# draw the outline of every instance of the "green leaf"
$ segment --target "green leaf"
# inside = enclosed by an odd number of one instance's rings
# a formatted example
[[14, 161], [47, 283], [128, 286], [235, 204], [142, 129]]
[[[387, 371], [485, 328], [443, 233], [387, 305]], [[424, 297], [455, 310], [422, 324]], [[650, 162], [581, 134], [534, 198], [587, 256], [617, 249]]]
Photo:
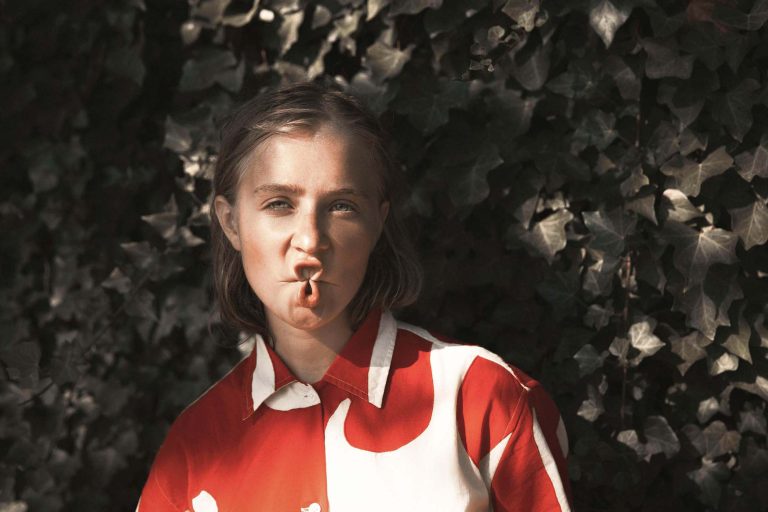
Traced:
[[736, 156], [735, 161], [738, 173], [747, 181], [751, 182], [755, 176], [763, 178], [768, 178], [768, 133], [761, 138], [760, 144], [750, 151], [745, 151]]
[[691, 282], [702, 280], [710, 266], [716, 263], [730, 264], [737, 262], [735, 248], [738, 238], [734, 233], [722, 229], [709, 226], [699, 231], [679, 222], [670, 221], [665, 224], [663, 237], [675, 247], [673, 262], [676, 268]]
[[765, 408], [759, 409], [751, 409], [739, 412], [739, 421], [738, 428], [740, 433], [748, 432], [752, 432], [763, 436], [768, 435], [768, 426], [766, 417]]
[[550, 264], [554, 261], [555, 255], [566, 246], [566, 241], [565, 227], [574, 217], [568, 210], [558, 210], [535, 224], [530, 230], [524, 232], [519, 236], [523, 242], [537, 254], [545, 257]]
[[109, 289], [113, 289], [124, 295], [131, 289], [131, 279], [123, 273], [119, 267], [115, 267], [110, 274], [108, 278], [101, 282], [101, 286]]
[[449, 194], [452, 201], [456, 206], [474, 205], [484, 200], [488, 195], [490, 190], [487, 180], [487, 173], [504, 162], [500, 157], [497, 148], [494, 144], [486, 142], [474, 150], [469, 161], [450, 170], [456, 177], [451, 182], [449, 188]]
[[577, 412], [577, 415], [590, 422], [594, 422], [605, 410], [603, 406], [603, 401], [602, 397], [594, 386], [588, 384], [587, 391], [587, 396], [589, 397], [582, 402]]
[[729, 430], [722, 421], [717, 420], [713, 422], [704, 429], [700, 430], [694, 425], [686, 425], [682, 430], [689, 439], [700, 455], [711, 460], [728, 453], [737, 453], [741, 440], [741, 435], [735, 431]]
[[653, 455], [663, 453], [667, 458], [671, 458], [679, 452], [680, 448], [679, 440], [667, 421], [663, 416], [649, 416], [644, 423], [643, 432], [647, 441], [641, 444], [638, 434], [635, 430], [625, 430], [618, 433], [617, 440], [633, 449], [641, 459], [649, 461]]
[[637, 221], [636, 217], [627, 214], [620, 209], [615, 209], [606, 213], [600, 210], [583, 213], [584, 223], [593, 235], [592, 239], [589, 243], [589, 247], [604, 252], [613, 256], [619, 256], [623, 254], [625, 247], [626, 238], [635, 232]]
[[712, 15], [713, 19], [725, 25], [738, 29], [753, 31], [759, 30], [768, 19], [768, 1], [764, 0], [756, 0], [748, 14], [727, 4], [715, 4]]
[[242, 71], [238, 71], [237, 60], [231, 51], [207, 48], [199, 52], [197, 56], [185, 62], [182, 69], [182, 76], [178, 88], [182, 92], [194, 91], [206, 89], [216, 83], [229, 86], [237, 85], [237, 81], [232, 79], [238, 75], [242, 75]]
[[578, 268], [574, 267], [572, 270], [565, 272], [555, 272], [551, 273], [538, 285], [536, 289], [541, 296], [552, 306], [552, 311], [554, 318], [562, 318], [570, 314], [576, 304], [577, 296], [580, 286], [580, 277], [578, 272]]
[[759, 85], [754, 79], [744, 79], [738, 86], [724, 94], [718, 95], [715, 100], [712, 111], [713, 116], [725, 125], [732, 137], [741, 142], [753, 124], [752, 107], [756, 100], [755, 90], [759, 89]]
[[700, 164], [687, 158], [678, 157], [670, 160], [661, 167], [661, 172], [670, 177], [667, 187], [681, 190], [686, 195], [695, 197], [699, 195], [702, 183], [708, 179], [723, 173], [733, 165], [733, 160], [726, 151], [724, 146], [721, 146], [706, 157]]
[[411, 15], [416, 14], [427, 8], [432, 9], [438, 9], [443, 5], [443, 0], [391, 0], [390, 16], [396, 16], [402, 14], [409, 14]]
[[761, 199], [757, 198], [751, 204], [740, 208], [728, 209], [732, 219], [732, 230], [736, 233], [742, 241], [746, 250], [748, 250], [755, 246], [764, 245], [768, 240], [768, 209]]
[[19, 343], [8, 346], [0, 350], [0, 359], [7, 367], [7, 371], [11, 378], [19, 382], [22, 387], [33, 388], [37, 385], [39, 378], [39, 363], [41, 355], [40, 347], [37, 342], [29, 341]]
[[709, 374], [713, 376], [738, 369], [739, 362], [737, 357], [725, 351], [722, 355], [717, 358], [709, 361]]
[[657, 337], [653, 333], [656, 323], [654, 319], [649, 317], [632, 324], [628, 332], [629, 341], [632, 347], [639, 351], [639, 354], [633, 358], [631, 362], [633, 366], [637, 365], [646, 357], [651, 356], [666, 345]]
[[591, 344], [587, 344], [582, 347], [579, 350], [573, 357], [578, 364], [580, 377], [592, 374], [598, 369], [602, 367], [603, 362], [603, 358]]
[[515, 63], [512, 70], [513, 77], [528, 91], [536, 91], [541, 89], [547, 81], [550, 65], [550, 54], [551, 48], [539, 46], [532, 52], [519, 64]]
[[722, 485], [720, 482], [728, 479], [731, 473], [723, 462], [714, 462], [709, 459], [701, 459], [702, 466], [698, 469], [685, 474], [700, 488], [701, 492], [697, 498], [710, 507], [717, 508], [719, 504], [722, 491]]
[[666, 213], [666, 219], [680, 223], [685, 223], [696, 218], [703, 217], [705, 214], [698, 209], [688, 200], [688, 196], [682, 192], [676, 189], [666, 189], [663, 193], [661, 202], [662, 208]]
[[696, 362], [706, 358], [707, 353], [705, 348], [713, 342], [699, 331], [694, 331], [683, 337], [674, 337], [670, 340], [672, 352], [679, 356], [684, 361], [676, 366], [682, 375], [685, 375], [689, 368]]
[[752, 359], [749, 347], [749, 342], [752, 332], [750, 325], [745, 319], [742, 312], [739, 313], [738, 325], [737, 329], [729, 334], [723, 345], [730, 353], [752, 364]]
[[626, 100], [635, 100], [639, 99], [641, 90], [641, 82], [638, 70], [629, 65], [625, 60], [614, 54], [610, 54], [606, 59], [604, 65], [605, 71], [612, 77], [618, 88], [622, 98]]
[[616, 32], [625, 22], [628, 18], [631, 12], [631, 7], [624, 5], [618, 7], [608, 0], [599, 0], [593, 4], [589, 11], [589, 21], [591, 26], [600, 37], [605, 44], [606, 48], [610, 47]]
[[615, 128], [616, 117], [611, 113], [596, 109], [590, 111], [583, 117], [581, 122], [574, 132], [571, 139], [571, 152], [577, 154], [584, 150], [586, 147], [593, 146], [601, 151], [606, 149], [616, 138], [618, 134]]
[[436, 91], [423, 87], [414, 94], [400, 97], [396, 108], [398, 112], [406, 114], [411, 122], [425, 133], [429, 133], [448, 122], [450, 108], [464, 108], [469, 97], [468, 83], [455, 80], [442, 80], [438, 83]]
[[688, 79], [691, 75], [695, 57], [692, 55], [687, 55], [681, 56], [673, 38], [647, 38], [640, 41], [647, 55], [645, 66], [645, 72], [648, 77], [654, 79], [669, 77], [684, 79]]
[[540, 8], [540, 0], [507, 0], [505, 4], [502, 8], [502, 12], [508, 16], [527, 32], [531, 32], [535, 27], [536, 16]]
[[398, 75], [405, 64], [410, 58], [414, 46], [410, 46], [404, 50], [395, 49], [391, 46], [380, 41], [378, 41], [366, 49], [366, 54], [363, 60], [364, 65], [370, 70], [374, 80], [380, 83], [387, 79]]

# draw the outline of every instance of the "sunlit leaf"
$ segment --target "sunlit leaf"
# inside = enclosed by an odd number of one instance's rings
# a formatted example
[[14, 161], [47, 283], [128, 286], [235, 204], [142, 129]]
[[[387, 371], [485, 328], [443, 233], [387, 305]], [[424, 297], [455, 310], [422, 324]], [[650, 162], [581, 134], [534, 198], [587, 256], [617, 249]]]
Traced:
[[753, 119], [751, 110], [756, 98], [755, 91], [759, 88], [759, 84], [753, 79], [745, 79], [738, 86], [724, 94], [718, 96], [713, 106], [712, 112], [715, 117], [726, 126], [732, 137], [741, 142], [752, 126]]
[[511, 18], [527, 32], [533, 31], [535, 25], [536, 16], [539, 11], [540, 5], [540, 0], [507, 0], [502, 8], [502, 12]]
[[718, 228], [708, 227], [700, 231], [689, 227], [681, 223], [671, 221], [666, 224], [664, 238], [675, 246], [674, 263], [676, 268], [685, 276], [692, 281], [703, 280], [709, 267], [715, 263], [731, 264], [737, 262], [735, 248], [738, 238], [734, 233]]
[[753, 247], [765, 244], [768, 240], [768, 208], [760, 198], [756, 198], [752, 204], [742, 207], [729, 210], [732, 220], [732, 230], [738, 234], [744, 245], [744, 248], [748, 250]]
[[400, 50], [392, 47], [382, 42], [377, 42], [367, 48], [364, 60], [365, 65], [371, 72], [373, 77], [378, 83], [399, 74], [405, 64], [410, 58], [414, 47], [409, 47], [404, 50]]
[[588, 385], [587, 390], [587, 396], [589, 397], [582, 402], [577, 412], [577, 415], [590, 422], [594, 422], [605, 410], [603, 406], [603, 400], [601, 395], [592, 385]]
[[666, 210], [667, 219], [681, 223], [685, 223], [693, 219], [704, 216], [705, 215], [690, 202], [687, 195], [676, 189], [666, 189], [663, 193], [661, 204], [662, 208]]
[[709, 375], [715, 376], [725, 372], [733, 371], [737, 369], [739, 365], [739, 361], [737, 357], [725, 351], [720, 357], [710, 361], [709, 368]]
[[427, 8], [434, 9], [438, 9], [443, 5], [443, 0], [391, 0], [390, 15], [394, 16], [402, 14], [416, 14]]
[[628, 334], [631, 346], [641, 353], [637, 356], [632, 359], [632, 365], [637, 365], [644, 358], [653, 355], [666, 345], [652, 332], [655, 327], [655, 321], [649, 317], [633, 324], [629, 329]]
[[707, 354], [705, 347], [711, 344], [712, 340], [706, 337], [696, 330], [681, 338], [676, 336], [670, 340], [672, 352], [679, 356], [684, 362], [678, 365], [678, 369], [683, 376], [693, 364], [698, 361], [706, 358]]
[[599, 0], [590, 8], [589, 17], [590, 24], [603, 41], [606, 47], [610, 47], [616, 32], [624, 23], [628, 19], [631, 9], [622, 5], [618, 7], [609, 0]]
[[523, 233], [520, 237], [522, 241], [540, 255], [546, 258], [549, 263], [552, 263], [557, 253], [565, 247], [567, 241], [565, 231], [565, 227], [573, 218], [573, 214], [566, 210], [558, 210], [540, 221], [535, 223], [531, 229]]
[[679, 190], [689, 196], [698, 196], [703, 182], [710, 178], [721, 174], [733, 165], [733, 160], [726, 152], [724, 146], [722, 146], [711, 153], [700, 163], [684, 158], [675, 158], [664, 164], [661, 168], [662, 173], [670, 177], [669, 186]]

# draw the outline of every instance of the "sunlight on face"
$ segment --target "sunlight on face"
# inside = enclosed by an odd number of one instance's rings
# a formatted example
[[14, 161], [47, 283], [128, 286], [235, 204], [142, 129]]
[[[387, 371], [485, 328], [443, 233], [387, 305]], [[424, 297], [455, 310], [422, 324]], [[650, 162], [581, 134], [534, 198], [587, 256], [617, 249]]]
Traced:
[[311, 330], [332, 323], [348, 326], [347, 307], [363, 282], [370, 254], [380, 235], [390, 205], [380, 199], [378, 189], [380, 168], [360, 139], [332, 125], [324, 125], [315, 132], [300, 132], [273, 136], [255, 151], [239, 185], [235, 207], [232, 211], [233, 230], [224, 229], [233, 245], [241, 254], [246, 277], [251, 287], [264, 304], [269, 324], [274, 327], [277, 321], [298, 329]]

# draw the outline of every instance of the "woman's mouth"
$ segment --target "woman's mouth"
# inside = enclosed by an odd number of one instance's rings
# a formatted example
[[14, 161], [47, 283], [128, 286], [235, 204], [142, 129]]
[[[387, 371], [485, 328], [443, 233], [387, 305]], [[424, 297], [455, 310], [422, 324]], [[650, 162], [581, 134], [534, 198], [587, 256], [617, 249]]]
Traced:
[[297, 299], [298, 304], [300, 307], [313, 308], [319, 304], [320, 296], [320, 290], [317, 282], [307, 279], [303, 286], [299, 287]]

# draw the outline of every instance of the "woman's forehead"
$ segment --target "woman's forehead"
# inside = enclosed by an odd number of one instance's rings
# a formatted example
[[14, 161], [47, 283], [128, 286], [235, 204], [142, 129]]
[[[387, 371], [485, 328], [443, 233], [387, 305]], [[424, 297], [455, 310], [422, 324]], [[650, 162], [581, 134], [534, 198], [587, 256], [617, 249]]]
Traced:
[[252, 188], [266, 183], [291, 184], [302, 186], [354, 188], [369, 194], [380, 193], [382, 184], [382, 168], [369, 141], [360, 135], [336, 124], [324, 124], [313, 130], [302, 128], [273, 134], [255, 148], [247, 158], [243, 171], [242, 182]]

